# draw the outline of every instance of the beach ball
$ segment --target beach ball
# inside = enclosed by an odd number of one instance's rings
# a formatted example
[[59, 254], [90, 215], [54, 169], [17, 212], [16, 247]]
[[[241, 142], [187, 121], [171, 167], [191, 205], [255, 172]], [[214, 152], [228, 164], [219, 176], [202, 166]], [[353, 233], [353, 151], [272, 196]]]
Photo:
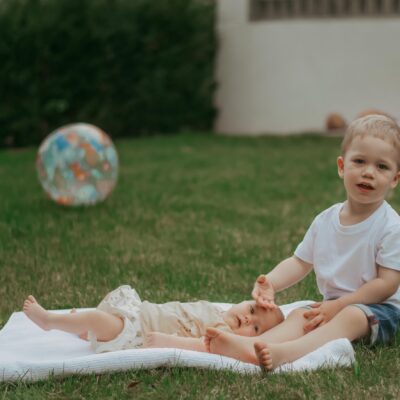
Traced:
[[112, 191], [116, 184], [118, 175], [118, 157], [115, 147], [107, 134], [97, 127], [86, 123], [77, 123], [58, 128], [49, 135], [41, 144], [38, 151], [36, 163], [39, 180], [44, 190], [56, 203], [69, 206], [92, 205], [105, 199]]

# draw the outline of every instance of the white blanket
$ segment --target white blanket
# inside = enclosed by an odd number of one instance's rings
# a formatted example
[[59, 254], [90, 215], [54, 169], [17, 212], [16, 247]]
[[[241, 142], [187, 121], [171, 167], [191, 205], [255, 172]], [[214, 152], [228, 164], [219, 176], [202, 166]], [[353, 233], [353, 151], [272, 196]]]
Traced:
[[[241, 373], [258, 373], [262, 370], [257, 366], [241, 362], [230, 358], [212, 354], [178, 349], [146, 349], [128, 350], [99, 354], [94, 354], [90, 347], [89, 343], [71, 334], [56, 330], [48, 331], [43, 331], [32, 322], [20, 311], [12, 314], [8, 322], [0, 332], [0, 381], [14, 381], [18, 380], [31, 381], [45, 379], [51, 374], [60, 375], [99, 373], [141, 368], [145, 369], [170, 366], [194, 367], [229, 370]], [[328, 366], [350, 366], [354, 361], [354, 353], [351, 343], [346, 339], [339, 339], [326, 344], [313, 352], [292, 363], [281, 366], [275, 372], [299, 371], [310, 370]], [[303, 301], [289, 304], [281, 307], [285, 315], [293, 309], [311, 302]], [[230, 305], [218, 303], [226, 308]], [[69, 312], [69, 310], [60, 310], [56, 312]]]

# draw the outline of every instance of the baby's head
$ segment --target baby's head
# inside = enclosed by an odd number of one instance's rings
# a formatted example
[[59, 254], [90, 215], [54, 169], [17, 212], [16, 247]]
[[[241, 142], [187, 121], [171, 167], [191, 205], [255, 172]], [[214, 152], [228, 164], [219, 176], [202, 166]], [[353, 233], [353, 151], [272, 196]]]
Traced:
[[278, 308], [272, 309], [265, 309], [257, 305], [255, 301], [249, 300], [233, 305], [230, 309], [225, 312], [224, 317], [225, 321], [230, 327], [235, 334], [246, 336], [257, 336], [261, 334], [282, 322], [284, 318], [282, 311]]
[[361, 140], [367, 137], [372, 137], [380, 139], [391, 145], [395, 152], [396, 162], [398, 170], [400, 170], [400, 127], [397, 125], [396, 121], [389, 117], [384, 115], [368, 115], [354, 120], [348, 127], [342, 142], [341, 151], [341, 156], [345, 157], [346, 153], [350, 147], [354, 140]]

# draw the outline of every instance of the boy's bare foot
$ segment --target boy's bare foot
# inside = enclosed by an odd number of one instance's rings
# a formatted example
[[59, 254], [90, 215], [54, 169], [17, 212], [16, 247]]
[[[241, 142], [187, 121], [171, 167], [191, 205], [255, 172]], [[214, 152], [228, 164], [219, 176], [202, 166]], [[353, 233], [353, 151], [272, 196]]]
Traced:
[[281, 350], [281, 346], [278, 344], [266, 344], [262, 342], [256, 342], [254, 345], [255, 352], [257, 356], [259, 363], [260, 367], [268, 371], [272, 371], [279, 366], [284, 363], [283, 354]]
[[[80, 334], [79, 333], [78, 337], [86, 341], [88, 341], [88, 332], [84, 332]], [[70, 312], [72, 314], [76, 314], [77, 312], [75, 308], [72, 308]]]
[[23, 312], [35, 323], [40, 327], [45, 330], [50, 330], [49, 322], [50, 313], [42, 307], [40, 305], [32, 295], [29, 295], [25, 301], [23, 307]]
[[225, 332], [224, 332], [216, 328], [206, 328], [206, 333], [204, 342], [207, 350], [212, 353], [230, 357], [246, 362], [249, 362], [258, 365], [258, 360], [255, 355], [252, 343], [246, 337]]

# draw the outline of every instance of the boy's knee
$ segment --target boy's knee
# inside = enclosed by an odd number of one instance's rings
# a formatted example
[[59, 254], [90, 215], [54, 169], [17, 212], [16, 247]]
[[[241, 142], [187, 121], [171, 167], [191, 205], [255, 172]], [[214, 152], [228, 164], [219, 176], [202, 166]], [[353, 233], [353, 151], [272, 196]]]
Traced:
[[289, 313], [287, 318], [294, 318], [305, 319], [304, 314], [304, 313], [308, 311], [306, 308], [298, 308], [293, 310]]
[[354, 305], [348, 305], [340, 312], [345, 318], [349, 320], [349, 322], [353, 324], [356, 323], [363, 323], [368, 324], [368, 320], [367, 317], [364, 312], [358, 307]]

